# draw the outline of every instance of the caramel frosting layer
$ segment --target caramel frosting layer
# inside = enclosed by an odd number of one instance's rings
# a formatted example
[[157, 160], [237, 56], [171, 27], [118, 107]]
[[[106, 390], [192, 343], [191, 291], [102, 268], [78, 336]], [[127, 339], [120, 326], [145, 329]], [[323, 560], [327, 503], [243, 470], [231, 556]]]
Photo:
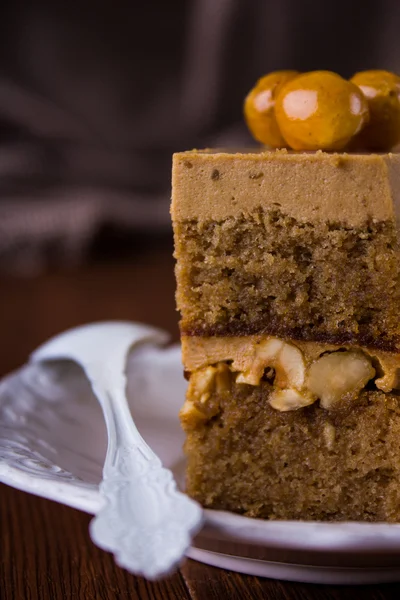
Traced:
[[339, 223], [352, 227], [358, 227], [372, 221], [397, 221], [400, 214], [400, 153], [368, 154], [289, 152], [285, 150], [228, 152], [224, 150], [193, 151], [174, 154], [173, 162], [171, 214], [175, 222], [189, 220], [203, 221], [222, 220], [232, 216], [252, 214], [260, 207], [278, 207], [285, 213], [302, 222], [325, 221]]
[[[241, 373], [242, 382], [256, 385], [263, 375], [264, 369], [269, 365], [265, 358], [265, 343], [280, 339], [270, 336], [254, 335], [252, 336], [228, 337], [192, 337], [182, 336], [182, 357], [185, 370], [189, 372], [193, 372], [208, 366], [224, 362], [229, 362], [231, 370]], [[342, 349], [361, 352], [370, 359], [375, 368], [378, 377], [375, 381], [376, 386], [385, 392], [400, 388], [400, 353], [392, 353], [372, 350], [364, 347], [344, 344], [336, 345], [285, 339], [285, 342], [289, 343], [301, 352], [305, 365], [308, 369], [323, 353], [331, 353]]]

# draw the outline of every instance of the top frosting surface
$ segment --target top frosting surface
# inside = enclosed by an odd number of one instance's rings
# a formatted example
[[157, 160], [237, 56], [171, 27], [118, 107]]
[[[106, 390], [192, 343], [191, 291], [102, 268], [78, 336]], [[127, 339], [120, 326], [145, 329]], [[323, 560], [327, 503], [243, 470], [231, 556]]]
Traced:
[[300, 221], [306, 222], [327, 221], [354, 227], [362, 226], [371, 221], [399, 220], [400, 211], [400, 153], [358, 154], [315, 152], [289, 152], [285, 150], [259, 151], [193, 150], [175, 154], [173, 158], [172, 193], [171, 213], [174, 221], [196, 220], [200, 221], [219, 220], [238, 215], [250, 215], [260, 208], [266, 209], [274, 207]]

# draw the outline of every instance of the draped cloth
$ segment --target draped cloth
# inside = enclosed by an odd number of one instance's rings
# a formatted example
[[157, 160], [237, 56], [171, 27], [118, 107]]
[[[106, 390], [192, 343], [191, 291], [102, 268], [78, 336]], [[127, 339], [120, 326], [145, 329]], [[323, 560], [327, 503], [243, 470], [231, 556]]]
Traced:
[[400, 71], [399, 4], [396, 0], [330, 3], [292, 0], [188, 0], [102, 3], [91, 0], [78, 3], [64, 3], [47, 0], [18, 0], [0, 11], [0, 266], [25, 265], [29, 268], [41, 268], [55, 247], [63, 261], [80, 260], [101, 226], [106, 223], [133, 231], [166, 231], [169, 227], [169, 212], [171, 153], [195, 147], [234, 147], [253, 144], [242, 121], [242, 100], [259, 75], [278, 68], [323, 68], [337, 70], [347, 77], [359, 69], [377, 67]]

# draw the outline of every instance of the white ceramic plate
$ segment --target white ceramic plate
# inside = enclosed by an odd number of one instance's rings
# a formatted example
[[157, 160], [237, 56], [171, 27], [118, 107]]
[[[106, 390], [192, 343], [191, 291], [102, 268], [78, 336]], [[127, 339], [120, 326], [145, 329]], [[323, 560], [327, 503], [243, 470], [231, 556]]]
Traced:
[[[80, 368], [70, 362], [59, 361], [44, 365], [26, 365], [0, 383], [0, 481], [22, 490], [54, 500], [94, 514], [101, 504], [98, 489], [106, 447], [106, 432], [100, 408]], [[400, 581], [400, 525], [354, 523], [268, 522], [217, 511], [206, 511], [205, 526], [188, 554], [192, 558], [213, 565], [246, 573], [281, 579], [319, 583], [370, 583]], [[128, 365], [128, 393], [133, 414], [141, 433], [166, 466], [173, 470], [179, 483], [183, 486], [184, 458], [182, 451], [183, 436], [177, 417], [183, 398], [186, 383], [183, 378], [179, 346], [168, 348], [142, 347], [131, 353]]]

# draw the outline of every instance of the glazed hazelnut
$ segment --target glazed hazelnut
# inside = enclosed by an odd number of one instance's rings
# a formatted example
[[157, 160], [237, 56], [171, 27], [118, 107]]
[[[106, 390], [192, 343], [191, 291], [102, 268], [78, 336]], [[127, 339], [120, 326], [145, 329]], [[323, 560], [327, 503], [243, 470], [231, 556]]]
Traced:
[[335, 73], [327, 71], [315, 71], [298, 76], [281, 87], [277, 96], [275, 104], [275, 112], [278, 125], [283, 136], [289, 146], [295, 150], [343, 150], [357, 133], [359, 133], [369, 118], [368, 105], [363, 93], [354, 83], [347, 81]]
[[389, 150], [400, 142], [400, 77], [390, 72], [382, 70], [370, 70], [357, 73], [352, 77], [351, 81], [361, 89], [367, 101], [370, 114], [370, 118], [369, 122], [357, 138], [355, 142], [355, 147], [366, 150], [379, 151]]
[[298, 75], [298, 71], [283, 70], [271, 73], [259, 79], [254, 87], [245, 99], [244, 108], [244, 113], [247, 125], [254, 138], [263, 144], [276, 148], [283, 147], [287, 145], [280, 132], [276, 121], [274, 108], [276, 97], [283, 85]]

